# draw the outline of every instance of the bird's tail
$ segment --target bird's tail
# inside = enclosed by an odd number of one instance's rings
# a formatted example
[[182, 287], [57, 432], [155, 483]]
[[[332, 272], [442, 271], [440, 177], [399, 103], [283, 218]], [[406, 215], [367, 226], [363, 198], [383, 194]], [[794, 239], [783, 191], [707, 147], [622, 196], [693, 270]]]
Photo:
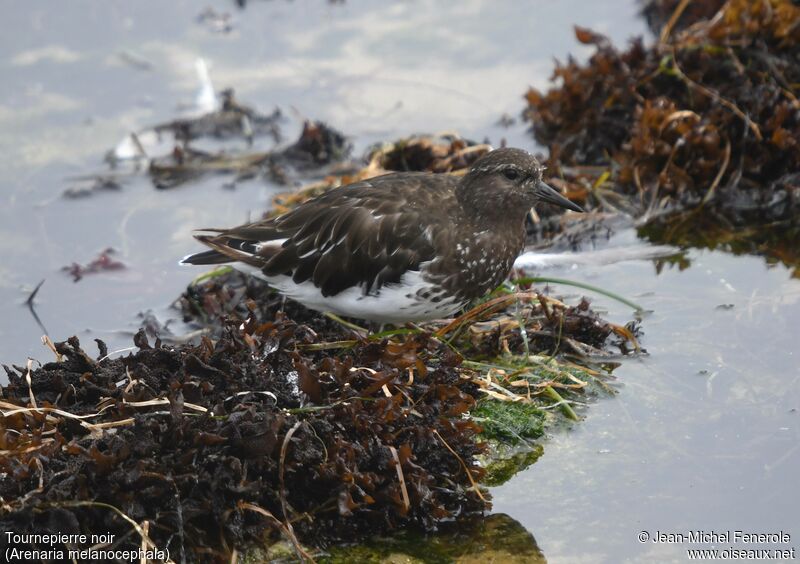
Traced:
[[234, 260], [230, 257], [223, 254], [216, 250], [210, 250], [193, 254], [185, 256], [180, 262], [181, 264], [196, 265], [216, 265], [228, 263]]
[[234, 262], [241, 262], [258, 267], [262, 267], [265, 257], [255, 257], [255, 242], [233, 237], [220, 230], [205, 229], [201, 231], [216, 231], [217, 234], [197, 233], [193, 237], [212, 249], [206, 251], [189, 255], [182, 259], [181, 264], [202, 265], [216, 265]]

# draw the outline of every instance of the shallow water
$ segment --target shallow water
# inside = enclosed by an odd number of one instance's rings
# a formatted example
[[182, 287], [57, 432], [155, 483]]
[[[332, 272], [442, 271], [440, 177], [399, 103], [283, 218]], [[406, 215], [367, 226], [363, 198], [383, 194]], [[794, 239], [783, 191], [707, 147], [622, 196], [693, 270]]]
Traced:
[[[60, 197], [69, 177], [103, 170], [102, 155], [130, 131], [174, 118], [179, 104], [191, 104], [196, 91], [195, 58], [205, 58], [217, 88], [234, 87], [242, 101], [267, 112], [277, 105], [290, 117], [283, 129], [289, 141], [298, 134], [300, 118], [323, 119], [351, 136], [358, 153], [374, 141], [455, 128], [464, 136], [535, 148], [522, 123], [505, 129], [496, 124], [503, 112], [517, 117], [527, 85], [546, 86], [554, 57], [587, 53], [572, 37], [573, 23], [604, 31], [617, 43], [645, 30], [633, 0], [498, 3], [487, 0], [446, 3], [428, 1], [327, 3], [321, 0], [251, 2], [243, 12], [226, 2], [215, 2], [214, 9], [233, 13], [234, 31], [222, 35], [195, 21], [202, 4], [150, 1], [123, 4], [85, 1], [39, 6], [17, 2], [5, 7], [6, 30], [0, 42], [0, 257], [0, 362], [24, 363], [26, 355], [49, 361], [49, 352], [38, 343], [42, 332], [23, 304], [32, 286], [45, 279], [36, 301], [37, 311], [52, 338], [105, 339], [111, 350], [128, 346], [140, 312], [152, 309], [162, 321], [173, 315], [167, 307], [198, 271], [177, 266], [178, 258], [197, 248], [189, 234], [194, 227], [233, 225], [260, 214], [276, 187], [255, 179], [226, 191], [222, 177], [211, 177], [172, 190], [156, 191], [144, 177], [133, 178], [120, 190], [73, 201]], [[800, 467], [800, 373], [795, 345], [800, 323], [800, 282], [781, 266], [768, 268], [762, 259], [691, 250], [687, 270], [666, 266], [658, 276], [652, 260], [586, 261], [575, 267], [546, 267], [538, 272], [595, 284], [631, 298], [654, 312], [644, 319], [646, 357], [625, 363], [616, 373], [622, 385], [618, 396], [592, 404], [583, 423], [552, 438], [538, 463], [494, 491], [496, 512], [505, 512], [531, 532], [549, 561], [684, 560], [683, 546], [637, 542], [638, 532], [745, 529], [765, 532], [784, 529], [800, 540], [800, 489], [795, 478]], [[109, 245], [117, 250], [127, 270], [90, 275], [75, 284], [60, 268], [73, 262], [87, 262]], [[630, 311], [599, 296], [594, 301], [617, 323], [630, 320]], [[609, 247], [645, 246], [629, 231], [612, 238]], [[123, 61], [125, 57], [147, 62], [147, 70]]]
[[[644, 345], [650, 355], [624, 363], [615, 373], [621, 384], [617, 396], [590, 405], [586, 419], [569, 432], [555, 435], [535, 465], [495, 490], [495, 510], [506, 512], [532, 532], [549, 561], [686, 561], [686, 547], [711, 548], [707, 545], [639, 543], [638, 533], [739, 530], [765, 532], [784, 530], [792, 535], [792, 542], [775, 548], [797, 547], [800, 536], [800, 489], [797, 482], [800, 460], [800, 373], [796, 337], [800, 328], [800, 283], [785, 266], [767, 267], [759, 257], [736, 257], [719, 252], [691, 250], [685, 254], [692, 266], [682, 271], [666, 265], [659, 276], [652, 260], [630, 261], [608, 265], [540, 270], [541, 274], [572, 278], [615, 290], [653, 312], [643, 319]], [[594, 299], [595, 306], [608, 305], [611, 319], [623, 319], [624, 308], [603, 297]], [[626, 245], [635, 236], [629, 231], [613, 238], [611, 244]], [[764, 548], [768, 545], [721, 545], [716, 547]]]

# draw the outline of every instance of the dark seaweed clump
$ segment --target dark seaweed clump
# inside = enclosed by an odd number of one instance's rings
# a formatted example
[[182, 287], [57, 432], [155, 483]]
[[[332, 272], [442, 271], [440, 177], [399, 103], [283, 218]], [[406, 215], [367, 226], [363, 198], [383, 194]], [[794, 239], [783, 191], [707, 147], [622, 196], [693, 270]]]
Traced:
[[[578, 40], [597, 49], [585, 65], [571, 59], [555, 69], [554, 78], [561, 84], [544, 94], [532, 88], [527, 94], [528, 108], [525, 113], [536, 139], [550, 148], [549, 164], [556, 178], [563, 177], [566, 192], [576, 199], [639, 217], [646, 234], [663, 241], [713, 246], [744, 239], [737, 250], [766, 253], [787, 260], [779, 241], [797, 240], [800, 203], [800, 104], [797, 96], [800, 79], [800, 6], [788, 0], [675, 2], [671, 0], [649, 2], [645, 11], [652, 25], [657, 27], [660, 40], [650, 47], [638, 38], [625, 50], [616, 49], [605, 36], [581, 28], [575, 29]], [[796, 252], [786, 262], [798, 262]]]
[[712, 18], [724, 4], [726, 0], [713, 0], [691, 1], [686, 4], [680, 12], [675, 11], [684, 0], [644, 0], [641, 12], [653, 34], [659, 35], [668, 24], [673, 16], [677, 16], [671, 27], [671, 31], [680, 31], [701, 20], [706, 20]]
[[319, 546], [411, 525], [430, 531], [439, 520], [484, 511], [489, 503], [472, 482], [483, 475], [474, 458], [483, 446], [474, 440], [479, 427], [461, 416], [474, 405], [474, 385], [460, 376], [459, 357], [426, 333], [415, 334], [399, 342], [363, 341], [337, 356], [314, 350], [318, 338], [310, 328], [278, 315], [272, 322], [229, 324], [221, 339], [182, 347], [150, 346], [143, 331], [134, 338], [138, 351], [121, 358], [109, 359], [101, 342], [99, 359], [90, 358], [76, 338], [54, 345], [60, 359], [31, 371], [29, 388], [24, 367], [6, 368], [11, 383], [1, 389], [4, 416], [0, 421], [0, 496], [4, 499], [0, 527], [17, 533], [114, 532], [119, 547], [138, 548], [143, 541], [118, 511], [137, 523], [148, 522], [150, 540], [177, 561], [229, 561], [232, 550], [281, 535]]
[[[232, 320], [244, 321], [253, 314], [257, 319], [272, 320], [280, 312], [298, 324], [312, 328], [317, 340], [334, 341], [353, 338], [353, 334], [346, 331], [342, 325], [318, 312], [307, 308], [296, 302], [283, 296], [269, 286], [263, 281], [232, 268], [223, 268], [204, 279], [191, 283], [171, 307], [180, 313], [183, 322], [200, 331], [204, 331], [213, 338], [218, 338], [226, 332], [226, 323]], [[163, 332], [160, 326], [152, 335]]]

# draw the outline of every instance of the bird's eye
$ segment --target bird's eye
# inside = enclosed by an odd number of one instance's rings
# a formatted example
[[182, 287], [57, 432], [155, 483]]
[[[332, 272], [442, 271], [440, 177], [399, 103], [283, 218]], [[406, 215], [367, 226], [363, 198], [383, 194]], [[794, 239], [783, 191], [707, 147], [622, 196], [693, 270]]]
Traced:
[[508, 179], [514, 181], [512, 180], [516, 180], [519, 176], [519, 172], [516, 169], [510, 168], [508, 168], [503, 171], [504, 176]]

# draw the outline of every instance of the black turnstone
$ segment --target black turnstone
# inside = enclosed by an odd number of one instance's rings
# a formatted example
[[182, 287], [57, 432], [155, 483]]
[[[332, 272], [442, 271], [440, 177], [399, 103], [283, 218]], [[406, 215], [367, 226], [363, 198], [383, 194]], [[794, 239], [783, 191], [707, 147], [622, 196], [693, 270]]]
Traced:
[[205, 229], [194, 237], [212, 249], [183, 258], [183, 263], [201, 265], [233, 263], [235, 267], [262, 278], [281, 293], [313, 309], [380, 323], [400, 323], [450, 317], [472, 300], [497, 287], [507, 277], [525, 242], [524, 217], [536, 202], [546, 202], [579, 212], [583, 210], [542, 181], [543, 166], [525, 150], [503, 147], [481, 156], [461, 179], [453, 175], [410, 172], [389, 174], [331, 190], [278, 217], [227, 229]]

